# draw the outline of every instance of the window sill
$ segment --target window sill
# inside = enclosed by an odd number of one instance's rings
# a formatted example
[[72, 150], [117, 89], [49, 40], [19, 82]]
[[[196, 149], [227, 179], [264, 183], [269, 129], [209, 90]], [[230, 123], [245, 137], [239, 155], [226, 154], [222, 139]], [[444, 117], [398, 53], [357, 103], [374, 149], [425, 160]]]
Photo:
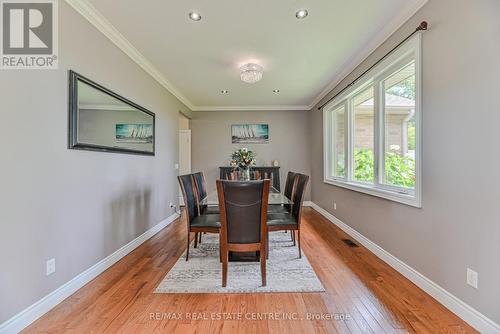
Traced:
[[364, 185], [359, 183], [340, 181], [341, 180], [324, 179], [324, 183], [336, 186], [363, 193], [373, 196], [382, 198], [414, 207], [418, 208], [422, 207], [420, 198], [418, 196], [409, 194], [404, 194], [393, 191], [377, 188], [368, 185]]

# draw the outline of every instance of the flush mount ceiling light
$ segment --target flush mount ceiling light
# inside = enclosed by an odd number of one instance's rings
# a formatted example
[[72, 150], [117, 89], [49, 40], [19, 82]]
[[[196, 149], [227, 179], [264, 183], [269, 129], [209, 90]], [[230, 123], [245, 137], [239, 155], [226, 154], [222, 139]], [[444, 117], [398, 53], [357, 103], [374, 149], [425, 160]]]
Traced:
[[255, 83], [261, 80], [263, 75], [263, 69], [260, 65], [252, 63], [248, 63], [240, 67], [240, 78], [243, 82], [251, 84]]
[[308, 11], [305, 9], [301, 9], [297, 11], [296, 12], [296, 18], [299, 19], [303, 19], [307, 17], [308, 15]]
[[274, 89], [273, 91], [274, 93], [278, 93], [281, 91], [278, 89]]
[[223, 94], [227, 94], [230, 92], [227, 90], [221, 90], [221, 93]]
[[200, 21], [202, 17], [201, 16], [199, 13], [195, 12], [190, 12], [189, 14], [189, 18], [194, 21]]

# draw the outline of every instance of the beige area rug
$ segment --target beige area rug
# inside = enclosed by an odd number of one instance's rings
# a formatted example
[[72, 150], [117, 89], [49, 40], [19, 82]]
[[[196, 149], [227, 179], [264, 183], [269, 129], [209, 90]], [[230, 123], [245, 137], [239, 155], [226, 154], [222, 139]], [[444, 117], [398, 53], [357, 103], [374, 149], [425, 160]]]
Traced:
[[260, 262], [229, 262], [227, 287], [221, 287], [222, 266], [219, 260], [219, 250], [218, 234], [204, 234], [202, 243], [195, 249], [191, 244], [189, 261], [185, 261], [185, 251], [157, 288], [154, 293], [258, 293], [281, 292], [321, 292], [325, 290], [304, 254], [300, 260], [298, 256], [298, 250], [290, 240], [290, 233], [278, 232], [270, 232], [270, 251], [267, 263], [267, 287], [261, 287]]

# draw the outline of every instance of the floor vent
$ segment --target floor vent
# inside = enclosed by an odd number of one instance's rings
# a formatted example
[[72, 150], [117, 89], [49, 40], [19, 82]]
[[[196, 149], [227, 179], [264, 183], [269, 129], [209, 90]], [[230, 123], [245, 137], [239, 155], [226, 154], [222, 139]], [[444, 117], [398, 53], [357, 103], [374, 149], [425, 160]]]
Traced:
[[352, 248], [358, 247], [358, 245], [350, 239], [342, 239], [343, 242], [350, 247], [354, 247]]

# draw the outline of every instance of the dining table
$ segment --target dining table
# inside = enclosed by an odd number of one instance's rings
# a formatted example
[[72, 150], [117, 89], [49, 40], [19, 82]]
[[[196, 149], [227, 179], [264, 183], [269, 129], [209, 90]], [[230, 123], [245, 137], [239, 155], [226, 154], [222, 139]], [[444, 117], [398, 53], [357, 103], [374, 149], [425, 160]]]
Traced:
[[[260, 255], [258, 251], [256, 252], [229, 252], [229, 261], [234, 262], [259, 262]], [[278, 190], [272, 186], [271, 186], [269, 190], [268, 205], [279, 205], [294, 204], [291, 200]], [[200, 205], [213, 206], [218, 206], [218, 194], [216, 190], [215, 190], [208, 193], [204, 199], [200, 201]]]
[[[291, 200], [282, 193], [275, 188], [271, 186], [269, 191], [269, 195], [268, 204], [271, 205], [278, 205], [293, 204]], [[200, 202], [200, 205], [214, 206], [218, 206], [218, 195], [216, 190], [209, 192], [207, 196]], [[237, 180], [233, 182], [238, 182]]]

